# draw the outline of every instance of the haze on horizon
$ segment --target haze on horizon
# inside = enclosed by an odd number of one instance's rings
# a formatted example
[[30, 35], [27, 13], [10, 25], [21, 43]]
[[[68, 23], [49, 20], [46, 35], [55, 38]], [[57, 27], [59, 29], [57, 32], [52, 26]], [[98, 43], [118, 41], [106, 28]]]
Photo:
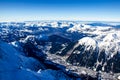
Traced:
[[0, 0], [0, 22], [11, 21], [20, 21], [43, 20], [74, 20], [91, 21], [115, 21], [119, 22], [120, 20], [120, 0]]

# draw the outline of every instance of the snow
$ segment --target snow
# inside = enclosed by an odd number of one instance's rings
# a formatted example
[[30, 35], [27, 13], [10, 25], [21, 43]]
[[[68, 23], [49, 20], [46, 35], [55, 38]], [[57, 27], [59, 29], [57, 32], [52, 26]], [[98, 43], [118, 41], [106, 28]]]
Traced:
[[61, 26], [61, 28], [68, 27], [70, 26], [70, 22], [61, 22], [60, 28]]
[[23, 30], [19, 30], [22, 32], [27, 32], [32, 33], [32, 30], [29, 30], [25, 29]]
[[[32, 73], [29, 73], [27, 68], [31, 69], [35, 68], [35, 66], [39, 64], [37, 63], [41, 64], [36, 60], [31, 58], [32, 59], [22, 56], [20, 52], [16, 51], [12, 46], [7, 44], [7, 43], [0, 42], [0, 54], [1, 52], [0, 65], [1, 65], [0, 68], [0, 78], [1, 78], [0, 80], [10, 80], [10, 79], [12, 80], [13, 78], [17, 80], [23, 80], [24, 78], [27, 79], [25, 78], [30, 79], [26, 77], [29, 76], [31, 76], [32, 77], [36, 80], [37, 80], [37, 78], [35, 79], [34, 75], [32, 76]], [[35, 62], [36, 65], [33, 64]], [[16, 75], [16, 77], [13, 76]], [[25, 70], [20, 70], [23, 69]], [[24, 74], [26, 75], [23, 75]]]
[[[103, 39], [103, 41], [99, 42], [99, 46], [101, 50], [104, 49], [105, 49], [107, 55], [111, 56], [112, 57], [118, 52], [116, 51], [120, 52], [120, 43], [119, 45], [120, 41], [120, 36], [117, 32], [115, 33], [110, 33], [106, 35]], [[110, 53], [112, 54], [107, 54]]]
[[73, 32], [77, 31], [81, 31], [82, 29], [81, 28], [81, 24], [77, 24], [67, 30], [68, 31]]
[[120, 80], [120, 76], [116, 77], [119, 79], [117, 80]]
[[119, 40], [118, 35], [114, 33], [111, 33], [107, 34], [105, 38], [102, 40], [105, 42], [112, 42], [118, 40]]
[[58, 22], [54, 21], [56, 22], [52, 22], [51, 25], [52, 27], [57, 28], [58, 26]]
[[83, 45], [91, 47], [92, 46], [94, 50], [96, 48], [97, 44], [97, 42], [93, 39], [89, 37], [85, 37], [79, 40], [79, 42], [80, 45]]
[[[99, 50], [105, 49], [107, 55], [111, 56], [111, 58], [118, 52], [116, 51], [120, 52], [120, 31], [119, 29], [117, 30], [110, 26], [103, 26], [105, 27], [101, 26], [96, 26], [94, 27], [90, 25], [85, 24], [81, 24], [77, 23], [76, 25], [75, 23], [73, 27], [68, 29], [67, 31], [73, 32], [75, 31], [81, 33], [88, 34], [88, 36], [83, 38], [79, 40], [79, 44], [80, 44], [84, 45], [83, 44], [87, 46], [93, 46], [95, 48], [98, 44], [98, 47], [101, 49]], [[94, 37], [93, 37], [90, 36], [95, 35]], [[89, 38], [87, 37], [91, 37], [92, 38]]]
[[[6, 43], [0, 41], [0, 80], [42, 80], [40, 79], [45, 80], [49, 80], [47, 79], [54, 80], [65, 80], [70, 78], [66, 76], [66, 75], [59, 71], [51, 70], [39, 70], [41, 69], [36, 70], [37, 67], [41, 65], [42, 68], [45, 66], [40, 63], [40, 62], [33, 58], [26, 57], [21, 55], [21, 53], [17, 51], [10, 45]], [[39, 72], [36, 72], [37, 71]]]
[[[51, 27], [56, 30], [60, 28], [68, 27], [66, 29], [65, 35], [68, 35], [68, 36], [64, 36], [68, 38], [69, 38], [69, 33], [71, 35], [75, 33], [73, 32], [78, 32], [79, 35], [79, 32], [81, 37], [81, 33], [86, 36], [85, 37], [75, 40], [73, 35], [71, 38], [72, 39], [76, 41], [78, 40], [79, 41], [77, 45], [76, 43], [73, 48], [66, 54], [68, 54], [70, 55], [74, 50], [74, 49], [80, 45], [85, 45], [85, 50], [89, 50], [91, 46], [93, 49], [99, 48], [99, 51], [102, 51], [104, 48], [106, 56], [110, 58], [113, 58], [114, 54], [115, 56], [117, 52], [120, 53], [120, 29], [117, 29], [112, 26], [116, 26], [120, 23], [108, 23], [108, 26], [93, 26], [83, 22], [78, 22], [56, 21], [50, 21], [46, 22], [40, 21], [35, 21], [31, 22], [25, 22], [25, 25], [22, 25], [22, 29], [21, 26], [19, 24], [15, 23], [1, 23], [0, 36], [1, 37], [4, 39], [8, 39], [9, 38], [5, 38], [9, 36], [8, 34], [13, 31], [12, 30], [10, 27], [10, 26], [14, 26], [16, 29], [20, 27], [20, 30], [18, 29], [21, 33], [26, 32], [30, 34], [24, 34], [28, 36], [25, 38], [23, 38], [18, 41], [13, 41], [9, 43], [15, 47], [19, 47], [19, 46], [18, 42], [22, 42], [25, 43], [29, 38], [34, 37], [38, 39], [46, 40], [48, 39], [48, 35], [54, 34], [54, 32], [49, 32], [49, 28]], [[38, 78], [41, 79], [41, 77], [44, 79], [55, 79], [55, 76], [52, 74], [55, 73], [57, 72], [55, 71], [52, 72], [51, 70], [46, 70], [44, 71], [40, 68], [45, 68], [45, 66], [40, 63], [40, 62], [33, 58], [29, 58], [22, 55], [23, 54], [16, 50], [11, 46], [6, 43], [0, 42], [0, 71], [5, 71], [4, 73], [0, 73], [0, 80], [5, 80], [4, 77], [7, 76], [6, 79], [7, 80], [8, 80], [7, 77], [14, 78], [12, 74], [13, 74], [13, 72], [17, 75], [15, 80], [19, 80], [17, 78], [23, 79], [19, 77], [22, 77], [26, 79], [30, 79], [25, 76], [31, 76], [30, 78], [37, 80]], [[51, 60], [54, 56], [56, 60], [52, 61], [60, 64], [64, 63], [65, 64], [69, 64], [64, 62], [66, 58], [67, 58], [70, 56], [66, 57], [66, 56], [61, 59], [61, 57], [57, 57], [52, 55], [51, 57], [50, 55]], [[31, 30], [28, 30], [29, 25], [31, 27], [37, 27], [40, 34], [34, 35], [35, 32]], [[51, 45], [47, 45], [44, 47], [40, 45], [37, 46], [41, 49], [41, 47], [44, 48], [49, 51], [50, 47], [52, 47]], [[62, 52], [65, 48], [66, 47], [65, 44], [62, 44], [62, 48], [63, 47], [58, 53], [62, 53]], [[64, 34], [61, 30], [58, 30], [60, 36]], [[105, 62], [103, 65], [102, 69], [104, 72], [104, 68], [107, 63]], [[98, 67], [99, 64], [102, 65], [102, 61], [96, 63]], [[76, 52], [74, 52], [80, 54], [80, 52], [79, 50], [75, 50]], [[39, 65], [42, 67], [37, 68], [35, 67]], [[8, 74], [10, 73], [10, 75], [6, 75], [5, 76], [6, 72]], [[71, 23], [74, 26], [70, 26]], [[71, 70], [74, 70], [74, 67], [72, 67], [73, 69]], [[47, 74], [51, 76], [49, 76], [45, 75]], [[96, 68], [93, 69], [96, 71]], [[21, 75], [24, 74], [25, 72], [25, 75]], [[15, 34], [16, 36], [18, 35], [16, 34]], [[62, 59], [63, 61], [63, 62], [61, 61]], [[48, 28], [46, 28], [47, 26]], [[48, 30], [48, 34], [47, 32]], [[39, 76], [40, 74], [41, 76]]]
[[48, 70], [44, 70], [39, 72], [39, 77], [40, 75], [41, 79], [46, 80], [50, 80], [48, 79], [53, 80], [62, 80], [71, 79], [69, 78], [64, 74], [60, 72], [62, 71], [50, 70], [52, 69], [46, 69]]
[[35, 74], [29, 71], [23, 70], [15, 70], [9, 71], [7, 70], [1, 73], [0, 74], [0, 80], [32, 80], [30, 79], [35, 80], [37, 80], [42, 79], [38, 76], [34, 75]]
[[21, 40], [19, 41], [24, 43], [30, 38], [32, 38], [36, 36], [30, 35], [28, 36], [23, 40]]
[[16, 47], [18, 47], [18, 43], [15, 41], [10, 43], [12, 44], [12, 45]]
[[86, 71], [81, 71], [81, 74], [86, 75], [87, 75]]

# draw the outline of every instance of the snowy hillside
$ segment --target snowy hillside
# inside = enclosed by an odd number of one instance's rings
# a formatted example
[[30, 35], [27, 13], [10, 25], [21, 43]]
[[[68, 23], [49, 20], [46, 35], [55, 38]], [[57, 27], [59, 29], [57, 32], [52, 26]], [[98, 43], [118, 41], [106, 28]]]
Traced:
[[37, 60], [36, 59], [31, 57], [28, 57], [21, 55], [24, 54], [17, 51], [10, 45], [6, 43], [2, 42], [0, 42], [0, 80], [32, 80], [30, 79], [35, 80], [46, 80], [51, 79], [49, 80], [54, 80], [58, 79], [59, 80], [63, 80], [70, 79], [69, 77], [60, 71], [52, 70], [48, 69], [44, 70], [43, 71], [43, 67], [45, 69], [45, 65], [41, 63]]

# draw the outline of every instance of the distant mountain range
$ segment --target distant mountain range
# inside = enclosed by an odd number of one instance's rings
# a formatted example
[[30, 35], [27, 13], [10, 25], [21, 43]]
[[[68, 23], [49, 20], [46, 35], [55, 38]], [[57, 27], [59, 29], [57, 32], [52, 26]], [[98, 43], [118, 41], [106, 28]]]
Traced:
[[[47, 60], [49, 60], [53, 62], [58, 64], [63, 65], [67, 68], [68, 68], [68, 64], [72, 66], [69, 68], [71, 68], [75, 66], [79, 68], [80, 67], [84, 67], [87, 69], [93, 70], [95, 72], [100, 71], [110, 73], [116, 73], [114, 74], [120, 73], [120, 27], [120, 23], [108, 23], [102, 22], [98, 23], [94, 22], [86, 22], [66, 21], [36, 21], [31, 22], [22, 22], [18, 23], [16, 22], [12, 22], [0, 23], [0, 39], [3, 43], [6, 42], [6, 44], [12, 45], [18, 53], [26, 58], [27, 57], [31, 57], [38, 60], [42, 65], [42, 68], [40, 66], [38, 67], [42, 69], [46, 69], [46, 64], [48, 67], [48, 62], [46, 63], [41, 63]], [[25, 67], [26, 69], [26, 66], [33, 71], [32, 69], [38, 70], [38, 68], [35, 69], [33, 66], [29, 68], [27, 64]], [[65, 79], [65, 77], [70, 79], [69, 75], [63, 74]], [[79, 71], [72, 71], [74, 72], [78, 75]], [[2, 52], [1, 57], [6, 53]], [[60, 68], [61, 69], [66, 71], [66, 69]], [[104, 79], [107, 76], [103, 76]], [[8, 49], [4, 49], [4, 52], [6, 50]], [[56, 57], [57, 58], [59, 59], [57, 61]], [[3, 49], [4, 48], [0, 48], [1, 49]], [[13, 51], [9, 52], [12, 53], [12, 52]], [[2, 64], [1, 61], [0, 64]]]

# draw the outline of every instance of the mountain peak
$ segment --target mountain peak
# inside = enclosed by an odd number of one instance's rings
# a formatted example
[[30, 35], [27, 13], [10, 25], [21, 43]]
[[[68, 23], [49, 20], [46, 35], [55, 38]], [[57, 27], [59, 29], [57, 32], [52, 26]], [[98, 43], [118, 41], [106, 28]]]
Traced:
[[93, 38], [89, 37], [85, 37], [79, 40], [79, 42], [80, 45], [86, 45], [88, 47], [93, 47], [93, 49], [95, 49], [97, 45], [97, 43]]

